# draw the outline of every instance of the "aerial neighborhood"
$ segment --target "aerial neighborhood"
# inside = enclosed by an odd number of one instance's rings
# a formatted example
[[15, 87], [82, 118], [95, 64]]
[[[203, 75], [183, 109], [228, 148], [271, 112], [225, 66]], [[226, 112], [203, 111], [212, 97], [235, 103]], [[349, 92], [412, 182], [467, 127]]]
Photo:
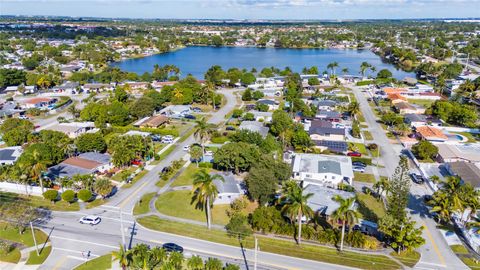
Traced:
[[[480, 117], [480, 52], [478, 24], [433, 21], [426, 24], [430, 32], [412, 23], [369, 22], [373, 30], [340, 23], [325, 24], [208, 22], [179, 22], [111, 20], [57, 20], [0, 18], [0, 223], [5, 229], [0, 234], [0, 270], [36, 264], [39, 269], [117, 269], [111, 265], [127, 269], [250, 269], [271, 269], [277, 261], [276, 269], [329, 269], [330, 265], [363, 269], [474, 269], [480, 259]], [[188, 67], [188, 63], [149, 64], [147, 72], [143, 61], [152, 57], [172, 57], [185, 51], [207, 55], [212, 50], [253, 50], [259, 54], [294, 49], [340, 50], [347, 58], [351, 49], [378, 59], [354, 62], [331, 55], [329, 61], [296, 59], [297, 66], [268, 66], [258, 59], [245, 66], [231, 57], [231, 65], [221, 66], [213, 56], [204, 70], [203, 63]], [[89, 266], [104, 260], [109, 267]], [[139, 62], [137, 69], [127, 68]]]

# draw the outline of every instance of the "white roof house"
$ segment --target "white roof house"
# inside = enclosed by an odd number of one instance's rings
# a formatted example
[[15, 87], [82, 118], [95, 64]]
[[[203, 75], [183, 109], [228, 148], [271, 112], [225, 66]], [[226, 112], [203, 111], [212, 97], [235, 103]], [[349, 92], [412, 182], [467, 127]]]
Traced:
[[314, 194], [307, 201], [308, 206], [315, 212], [322, 215], [329, 216], [341, 205], [337, 202], [332, 199], [337, 195], [338, 195], [345, 199], [355, 197], [355, 193], [330, 188], [317, 185], [307, 185], [302, 193], [306, 194], [310, 194], [308, 193]]
[[461, 162], [480, 163], [480, 143], [476, 143], [474, 144], [437, 144], [438, 150], [438, 154], [441, 161], [445, 163], [450, 162]]
[[333, 187], [337, 187], [340, 183], [344, 183], [352, 185], [354, 176], [351, 158], [346, 156], [323, 155], [317, 154], [303, 154], [297, 153], [293, 159], [293, 178], [299, 181], [303, 181], [305, 185], [312, 184]]
[[0, 165], [13, 165], [21, 155], [23, 152], [23, 150], [21, 146], [14, 146], [12, 147], [1, 148], [0, 151]]
[[219, 175], [223, 177], [224, 181], [217, 179], [214, 180], [214, 183], [217, 188], [218, 192], [217, 198], [215, 200], [213, 204], [230, 204], [236, 199], [243, 195], [244, 193], [235, 179], [233, 173], [225, 173], [221, 174], [215, 173], [210, 174], [213, 175]]
[[181, 118], [188, 114], [189, 114], [193, 111], [192, 110], [190, 105], [169, 105], [160, 111], [160, 114], [175, 118]]
[[272, 120], [273, 113], [271, 112], [252, 111], [251, 111], [247, 112], [253, 114], [256, 121], [271, 122]]
[[268, 133], [269, 129], [269, 128], [264, 126], [263, 123], [255, 121], [244, 121], [240, 124], [239, 129], [242, 130], [248, 130], [253, 132], [257, 132], [261, 134], [263, 136], [261, 137], [266, 137]]
[[61, 132], [65, 134], [70, 138], [75, 138], [85, 133], [94, 133], [98, 131], [99, 131], [99, 129], [94, 127], [95, 126], [94, 122], [73, 122], [69, 123], [60, 123], [56, 125], [52, 126], [48, 128], [47, 129]]

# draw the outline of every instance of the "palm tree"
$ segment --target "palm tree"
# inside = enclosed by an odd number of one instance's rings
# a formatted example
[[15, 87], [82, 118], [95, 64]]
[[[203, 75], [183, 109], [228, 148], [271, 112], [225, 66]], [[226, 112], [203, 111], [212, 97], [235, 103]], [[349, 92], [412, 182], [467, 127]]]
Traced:
[[439, 192], [441, 193], [434, 194], [434, 195], [431, 201], [429, 201], [429, 204], [433, 206], [431, 210], [429, 211], [432, 213], [436, 213], [439, 220], [446, 222], [450, 220], [451, 215], [454, 211], [451, 198], [445, 193]]
[[342, 72], [345, 76], [349, 71], [349, 69], [347, 68], [344, 68], [343, 67]]
[[202, 270], [204, 265], [203, 261], [201, 257], [197, 255], [193, 255], [190, 259], [187, 260], [187, 266], [189, 270]]
[[288, 215], [291, 221], [297, 219], [298, 233], [297, 238], [297, 242], [300, 246], [301, 242], [302, 219], [305, 215], [306, 218], [312, 217], [314, 214], [312, 209], [308, 205], [308, 199], [315, 195], [312, 193], [304, 194], [305, 189], [300, 187], [297, 183], [293, 181], [288, 181], [283, 188], [283, 192], [284, 194], [281, 199], [282, 203], [283, 203], [282, 212]]
[[173, 96], [177, 99], [179, 100], [182, 99], [184, 95], [183, 94], [183, 93], [182, 89], [179, 88], [175, 88], [173, 91]]
[[75, 105], [71, 105], [73, 106], [68, 107], [68, 109], [67, 109], [70, 114], [71, 114], [74, 119], [76, 119], [78, 116], [80, 112], [81, 111], [77, 109]]
[[360, 66], [360, 71], [362, 75], [362, 77], [365, 77], [365, 71], [372, 66], [367, 62], [362, 62]]
[[348, 111], [350, 115], [354, 117], [356, 115], [360, 112], [360, 107], [358, 102], [356, 101], [352, 101], [349, 105], [347, 109], [347, 111]]
[[205, 117], [201, 119], [196, 121], [196, 123], [194, 135], [200, 142], [202, 147], [202, 152], [204, 156], [205, 150], [205, 142], [209, 140], [210, 137], [214, 130], [214, 125], [210, 124], [205, 121]]
[[196, 145], [190, 147], [190, 151], [189, 151], [192, 161], [193, 159], [196, 163], [197, 167], [199, 166], [199, 161], [202, 157], [203, 156], [203, 152], [202, 147], [200, 147]]
[[33, 159], [34, 163], [31, 169], [31, 173], [34, 179], [35, 177], [39, 182], [41, 187], [42, 193], [44, 192], [43, 179], [43, 173], [47, 168], [46, 162], [45, 161], [40, 159], [40, 152], [36, 150], [34, 150], [32, 154]]
[[207, 226], [209, 230], [211, 227], [211, 215], [210, 211], [214, 201], [218, 194], [217, 188], [213, 180], [219, 180], [223, 182], [224, 178], [220, 175], [217, 174], [212, 176], [204, 169], [195, 174], [194, 177], [192, 193], [193, 193], [192, 202], [196, 202], [197, 207], [201, 209], [205, 209], [207, 217]]
[[370, 69], [372, 72], [373, 73], [377, 72], [376, 71], [376, 67], [375, 66], [371, 66]]
[[373, 187], [376, 191], [376, 192], [379, 196], [380, 199], [382, 197], [380, 196], [384, 193], [382, 192], [386, 192], [385, 196], [389, 195], [388, 194], [388, 190], [389, 190], [390, 183], [387, 178], [381, 177], [379, 181], [376, 182], [373, 186]]
[[182, 263], [183, 265], [184, 258], [183, 254], [178, 252], [171, 252], [169, 256], [169, 261], [174, 267], [174, 269], [181, 269]]
[[207, 105], [208, 103], [208, 97], [210, 96], [211, 98], [213, 110], [217, 109], [216, 108], [215, 103], [215, 84], [209, 81], [207, 81], [204, 86], [203, 85], [205, 95], [206, 103]]
[[205, 263], [205, 270], [222, 270], [223, 266], [223, 262], [216, 258], [212, 258], [210, 257]]
[[132, 260], [131, 255], [132, 255], [121, 243], [118, 251], [113, 251], [112, 254], [114, 260], [118, 260], [121, 268], [124, 270], [126, 270], [129, 265], [131, 264]]
[[338, 62], [334, 61], [336, 62], [329, 63], [327, 66], [327, 68], [331, 70], [331, 73], [334, 77], [335, 75], [335, 73], [336, 67], [340, 66], [338, 64]]
[[340, 251], [344, 250], [343, 249], [344, 236], [345, 232], [345, 227], [353, 225], [358, 222], [359, 214], [354, 208], [355, 198], [348, 198], [346, 199], [337, 194], [333, 199], [335, 202], [339, 203], [339, 207], [333, 212], [330, 218], [334, 224], [339, 224], [336, 222], [341, 221], [342, 223], [342, 230], [340, 247]]

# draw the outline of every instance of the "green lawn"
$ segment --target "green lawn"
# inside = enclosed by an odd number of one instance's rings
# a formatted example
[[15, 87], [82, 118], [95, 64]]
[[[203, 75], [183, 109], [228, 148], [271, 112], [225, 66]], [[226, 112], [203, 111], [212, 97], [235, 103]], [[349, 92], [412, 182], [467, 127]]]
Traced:
[[361, 132], [363, 132], [364, 139], [367, 140], [373, 140], [373, 137], [370, 131], [366, 130]]
[[375, 176], [372, 174], [356, 172], [354, 172], [354, 181], [370, 183], [375, 183]]
[[349, 145], [353, 150], [358, 152], [362, 154], [362, 156], [364, 155], [368, 155], [368, 152], [365, 145], [361, 143], [349, 143]]
[[[337, 249], [319, 246], [304, 244], [300, 247], [292, 241], [274, 239], [258, 236], [258, 241], [259, 247], [262, 251], [313, 260], [365, 269], [375, 269], [384, 270], [397, 269], [401, 268], [398, 264], [390, 259], [386, 256], [363, 254], [346, 251], [339, 253]], [[154, 230], [162, 231], [219, 243], [236, 246], [240, 246], [238, 240], [229, 236], [223, 231], [213, 229], [209, 230], [206, 227], [182, 223], [163, 220], [155, 216], [149, 216], [138, 219], [138, 221], [141, 225]], [[254, 244], [253, 237], [247, 237], [243, 242], [244, 248], [253, 248]]]
[[42, 250], [38, 250], [40, 251], [40, 255], [39, 256], [37, 255], [36, 250], [30, 252], [28, 259], [26, 263], [28, 265], [39, 265], [43, 263], [46, 260], [50, 253], [52, 248], [53, 247], [49, 246], [47, 247], [46, 247]]
[[475, 270], [480, 269], [480, 263], [475, 262], [472, 258], [462, 257], [461, 259], [463, 263], [464, 263], [471, 269]]
[[154, 152], [157, 153], [163, 149], [167, 144], [158, 143], [154, 143]]
[[86, 205], [86, 209], [89, 209], [97, 207], [101, 205], [102, 205], [108, 201], [107, 199], [102, 199], [101, 196], [98, 196], [95, 200], [90, 202]]
[[18, 248], [14, 248], [13, 250], [8, 253], [4, 255], [1, 255], [0, 253], [0, 261], [12, 263], [16, 264], [17, 263], [18, 263], [21, 257], [21, 254], [19, 249]]
[[386, 213], [385, 207], [384, 207], [383, 203], [376, 198], [371, 195], [359, 192], [360, 193], [357, 193], [358, 210], [362, 216], [362, 219], [365, 219], [373, 222], [377, 222], [380, 218], [384, 217]]
[[451, 245], [450, 247], [454, 253], [459, 254], [469, 254], [468, 250], [467, 249], [464, 245], [459, 244], [457, 245]]
[[131, 182], [123, 185], [122, 188], [129, 188], [133, 186], [136, 182], [146, 175], [149, 171], [144, 169], [145, 170], [140, 171], [138, 174], [134, 176]]
[[[181, 191], [173, 191], [165, 193], [159, 196], [155, 204], [158, 211], [166, 215], [205, 222], [206, 222], [206, 217], [205, 212], [195, 208], [195, 204], [191, 204], [191, 200], [192, 196], [190, 190], [183, 190]], [[228, 223], [229, 219], [225, 211], [230, 208], [228, 204], [226, 205], [214, 205], [211, 212], [212, 214], [212, 223], [215, 224], [225, 225]]]
[[[171, 186], [173, 187], [180, 186], [192, 185], [194, 176], [197, 172], [201, 170], [203, 168], [197, 168], [197, 166], [195, 163], [191, 163], [174, 181]], [[205, 168], [208, 172], [212, 169]]]
[[136, 215], [145, 214], [149, 212], [149, 204], [152, 199], [156, 194], [155, 192], [151, 192], [153, 193], [148, 193], [142, 196], [140, 200], [136, 203], [133, 210], [133, 214]]
[[[26, 230], [22, 233], [24, 234], [20, 234], [18, 228], [10, 226], [5, 223], [0, 223], [0, 239], [8, 240], [14, 242], [16, 242], [28, 247], [34, 246], [34, 242], [30, 228], [26, 228]], [[42, 231], [34, 228], [36, 240], [39, 245], [43, 244], [47, 239], [47, 235]]]
[[15, 202], [22, 203], [30, 205], [34, 207], [39, 207], [49, 209], [55, 211], [76, 211], [80, 210], [78, 202], [70, 204], [63, 201], [59, 201], [55, 203], [38, 196], [29, 196], [20, 194], [5, 192], [0, 192], [0, 203], [5, 202]]
[[123, 181], [122, 176], [124, 176], [124, 171], [126, 176], [127, 174], [127, 176], [133, 173], [137, 168], [132, 166], [131, 166], [127, 168], [117, 172], [116, 174], [111, 177], [111, 181], [112, 180], [119, 182]]
[[435, 100], [421, 99], [407, 99], [408, 103], [416, 105], [418, 105], [422, 106], [426, 108], [431, 107], [429, 106], [435, 102]]
[[166, 157], [175, 150], [176, 146], [177, 145], [172, 145], [162, 153], [159, 156], [159, 161], [163, 160]]
[[112, 256], [111, 254], [107, 254], [94, 259], [92, 259], [74, 268], [76, 270], [104, 270], [111, 269], [112, 267]]
[[396, 252], [391, 252], [390, 255], [394, 257], [404, 264], [405, 265], [411, 268], [412, 268], [416, 265], [419, 260], [421, 256], [417, 251], [404, 251], [399, 254]]

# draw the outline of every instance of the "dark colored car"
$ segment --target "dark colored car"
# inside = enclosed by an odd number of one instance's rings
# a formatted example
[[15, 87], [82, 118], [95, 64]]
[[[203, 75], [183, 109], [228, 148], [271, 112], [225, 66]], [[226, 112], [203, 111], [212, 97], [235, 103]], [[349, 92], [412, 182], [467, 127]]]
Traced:
[[151, 137], [152, 141], [161, 141], [161, 136], [159, 135], [152, 135]]
[[184, 118], [194, 120], [197, 118], [193, 115], [185, 115]]
[[366, 167], [366, 164], [363, 163], [359, 161], [354, 161], [356, 162], [352, 162], [352, 165], [358, 167]]
[[235, 129], [235, 127], [231, 126], [227, 126], [226, 129], [228, 131], [234, 131]]
[[348, 156], [355, 157], [360, 157], [363, 155], [361, 153], [357, 152], [351, 152], [347, 153]]
[[422, 176], [418, 174], [412, 173], [410, 173], [410, 177], [411, 177], [413, 182], [417, 184], [421, 184], [424, 183], [424, 180]]
[[183, 253], [184, 248], [174, 243], [166, 243], [161, 247], [164, 249], [168, 252], [176, 252]]
[[196, 113], [202, 112], [202, 109], [198, 107], [196, 107], [192, 108], [193, 113], [194, 112], [198, 112]]
[[427, 195], [429, 194], [423, 196], [423, 198], [425, 203], [427, 203], [433, 199], [433, 196], [431, 195]]

